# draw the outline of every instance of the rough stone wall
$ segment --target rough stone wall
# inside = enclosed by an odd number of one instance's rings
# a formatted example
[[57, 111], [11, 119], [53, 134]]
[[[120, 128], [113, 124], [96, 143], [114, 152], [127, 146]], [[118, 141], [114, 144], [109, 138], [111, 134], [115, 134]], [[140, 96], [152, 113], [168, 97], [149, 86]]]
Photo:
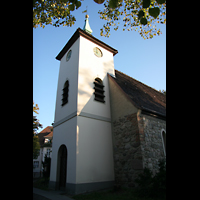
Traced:
[[140, 143], [139, 132], [137, 120], [137, 113], [129, 115], [120, 118], [117, 120], [113, 122], [113, 134], [114, 156], [114, 162], [115, 178], [116, 184], [124, 184], [122, 185], [127, 186], [131, 187], [134, 186], [134, 181], [137, 176], [142, 170], [143, 168], [142, 155]]
[[137, 117], [138, 117], [138, 121], [139, 131], [141, 146], [143, 161], [143, 167], [146, 167], [152, 170], [153, 174], [157, 172], [159, 168], [158, 164], [160, 159], [161, 159], [165, 158], [162, 140], [161, 131], [164, 129], [166, 132], [166, 121], [153, 117], [145, 115], [143, 115], [139, 113]]
[[151, 169], [154, 174], [158, 169], [158, 160], [165, 157], [164, 154], [161, 136], [161, 130], [164, 129], [166, 130], [166, 121], [144, 115], [139, 112], [133, 114], [127, 115], [118, 119], [113, 122], [113, 128], [114, 162], [115, 178], [116, 184], [120, 184], [126, 186], [131, 187], [135, 186], [135, 179], [143, 170], [145, 166]]

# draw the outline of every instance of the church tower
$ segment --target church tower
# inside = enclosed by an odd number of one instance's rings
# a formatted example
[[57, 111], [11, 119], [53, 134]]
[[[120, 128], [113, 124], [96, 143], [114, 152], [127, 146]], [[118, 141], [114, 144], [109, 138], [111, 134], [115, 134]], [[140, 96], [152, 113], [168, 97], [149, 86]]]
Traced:
[[66, 190], [74, 194], [111, 187], [114, 182], [114, 174], [113, 151], [111, 124], [111, 116], [109, 91], [108, 74], [115, 76], [114, 63], [113, 56], [119, 52], [91, 35], [92, 31], [89, 25], [88, 15], [86, 15], [85, 24], [83, 30], [78, 28], [71, 38], [57, 56], [56, 59], [60, 61], [59, 77], [58, 81], [55, 114], [54, 123], [51, 167], [49, 188], [55, 189]]

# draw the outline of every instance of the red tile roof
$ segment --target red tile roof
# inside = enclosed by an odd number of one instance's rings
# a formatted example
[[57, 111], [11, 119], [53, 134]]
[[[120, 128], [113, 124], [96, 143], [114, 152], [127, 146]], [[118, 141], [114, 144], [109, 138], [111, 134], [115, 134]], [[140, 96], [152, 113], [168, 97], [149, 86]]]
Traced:
[[44, 144], [45, 137], [52, 137], [53, 135], [53, 129], [52, 131], [53, 127], [54, 126], [48, 126], [39, 133], [38, 134], [39, 142], [41, 146]]

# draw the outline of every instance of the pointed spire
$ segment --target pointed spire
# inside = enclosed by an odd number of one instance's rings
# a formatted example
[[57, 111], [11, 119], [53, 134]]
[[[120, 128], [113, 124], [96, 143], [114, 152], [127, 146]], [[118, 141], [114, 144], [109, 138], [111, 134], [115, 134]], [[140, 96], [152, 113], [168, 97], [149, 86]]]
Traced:
[[92, 34], [93, 31], [92, 30], [90, 27], [88, 17], [89, 19], [89, 15], [86, 14], [85, 19], [86, 17], [85, 22], [83, 29], [83, 30], [90, 34]]

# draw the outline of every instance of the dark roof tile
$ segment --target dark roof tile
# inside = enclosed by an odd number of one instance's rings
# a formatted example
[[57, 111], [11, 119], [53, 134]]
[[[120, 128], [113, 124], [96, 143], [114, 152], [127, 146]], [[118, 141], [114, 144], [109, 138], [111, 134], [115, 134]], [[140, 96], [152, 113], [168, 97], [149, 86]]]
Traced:
[[117, 70], [115, 70], [115, 74], [116, 78], [111, 77], [115, 80], [115, 81], [121, 88], [130, 98], [135, 106], [140, 109], [164, 116], [166, 116], [166, 96], [162, 93], [152, 88], [121, 72]]

